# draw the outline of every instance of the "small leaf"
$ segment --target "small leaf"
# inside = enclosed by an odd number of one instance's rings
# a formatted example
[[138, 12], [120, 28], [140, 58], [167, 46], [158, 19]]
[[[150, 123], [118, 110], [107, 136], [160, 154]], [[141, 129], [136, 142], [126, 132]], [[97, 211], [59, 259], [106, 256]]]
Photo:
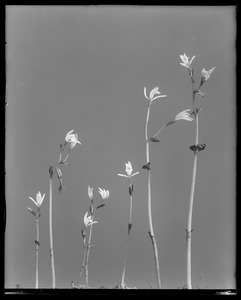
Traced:
[[50, 178], [53, 178], [54, 173], [54, 169], [55, 167], [50, 166], [49, 169]]
[[206, 145], [205, 142], [204, 144], [200, 144], [196, 145], [198, 146], [198, 151], [201, 151], [205, 149]]
[[92, 205], [90, 205], [89, 210], [91, 215], [93, 215], [94, 209]]
[[190, 146], [190, 149], [195, 152], [204, 150], [206, 146], [205, 142], [204, 144], [202, 144], [194, 145]]
[[35, 240], [35, 244], [38, 246], [40, 246], [40, 245], [39, 241]]
[[191, 115], [197, 115], [201, 109], [202, 108], [196, 108], [194, 109], [196, 110], [192, 111]]
[[198, 91], [197, 89], [196, 94], [201, 96], [202, 97], [206, 96], [205, 95], [204, 93], [199, 90]]
[[133, 191], [131, 187], [129, 187], [129, 193], [131, 197], [133, 192]]
[[130, 223], [128, 223], [128, 233], [129, 235], [132, 227], [132, 224]]
[[161, 141], [153, 137], [152, 136], [149, 140], [152, 142], [159, 142]]
[[105, 203], [103, 203], [99, 205], [95, 208], [98, 209], [102, 207], [105, 206]]
[[31, 214], [32, 213], [36, 218], [36, 214], [31, 208], [27, 207], [27, 208]]
[[91, 249], [93, 246], [93, 244], [87, 244], [87, 246], [86, 244], [87, 248]]
[[196, 145], [193, 145], [189, 147], [192, 151], [196, 152], [198, 148], [197, 147]]
[[149, 162], [145, 165], [141, 167], [144, 169], [150, 170], [151, 169], [150, 166], [150, 162]]
[[81, 232], [83, 240], [84, 240], [86, 236], [86, 233], [83, 228], [82, 230], [81, 228]]

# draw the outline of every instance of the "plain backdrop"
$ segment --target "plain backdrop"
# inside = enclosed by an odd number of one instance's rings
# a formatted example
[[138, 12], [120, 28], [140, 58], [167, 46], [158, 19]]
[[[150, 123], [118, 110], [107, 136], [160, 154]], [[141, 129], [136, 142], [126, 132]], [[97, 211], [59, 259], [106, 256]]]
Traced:
[[[129, 213], [128, 180], [116, 174], [125, 172], [125, 163], [130, 160], [135, 172], [141, 172], [133, 178], [134, 189], [133, 200], [133, 224], [127, 260], [126, 283], [144, 289], [157, 288], [152, 246], [148, 231], [147, 196], [147, 172], [141, 168], [145, 163], [145, 121], [148, 102], [143, 95], [143, 87], [147, 87], [148, 94], [156, 85], [166, 97], [153, 102], [150, 113], [149, 136], [153, 135], [163, 125], [180, 112], [192, 107], [191, 83], [187, 69], [180, 65], [180, 54], [196, 55], [192, 65], [195, 71], [196, 85], [200, 82], [202, 68], [209, 69], [216, 67], [210, 78], [202, 87], [205, 97], [197, 99], [198, 106], [202, 108], [199, 114], [200, 143], [206, 143], [206, 149], [198, 154], [197, 179], [194, 199], [192, 248], [192, 272], [193, 288], [207, 288], [217, 289], [235, 288], [235, 140], [236, 134], [235, 83], [236, 54], [235, 50], [236, 32], [235, 7], [115, 6], [6, 6], [6, 71], [7, 79], [6, 92], [6, 193], [7, 221], [5, 235], [5, 287], [13, 287], [17, 284], [24, 288], [35, 288], [35, 245], [36, 229], [33, 216], [27, 211], [27, 207], [36, 208], [28, 196], [35, 198], [36, 192], [47, 193], [41, 208], [39, 263], [39, 288], [51, 288], [51, 271], [49, 251], [48, 205], [49, 197], [49, 166], [57, 163], [59, 155], [59, 144], [63, 142], [67, 132], [74, 129], [82, 144], [74, 147], [68, 160], [71, 166], [62, 166], [64, 190], [58, 194], [58, 181], [54, 178], [53, 199], [53, 225], [56, 278], [56, 285], [60, 288], [69, 288], [71, 281], [77, 283], [83, 255], [83, 244], [81, 234], [84, 213], [88, 210], [90, 202], [87, 192], [88, 185], [94, 188], [94, 203], [100, 202], [98, 187], [110, 190], [110, 196], [105, 206], [97, 212], [92, 238], [93, 246], [89, 261], [89, 284], [96, 287], [104, 286], [111, 288], [120, 283], [121, 279]], [[188, 149], [194, 142], [194, 123], [181, 120], [167, 128], [158, 137], [161, 143], [152, 143], [150, 150], [152, 166], [152, 200], [153, 222], [159, 255], [162, 284], [164, 289], [176, 289], [186, 285], [186, 232], [193, 159], [193, 152]]]

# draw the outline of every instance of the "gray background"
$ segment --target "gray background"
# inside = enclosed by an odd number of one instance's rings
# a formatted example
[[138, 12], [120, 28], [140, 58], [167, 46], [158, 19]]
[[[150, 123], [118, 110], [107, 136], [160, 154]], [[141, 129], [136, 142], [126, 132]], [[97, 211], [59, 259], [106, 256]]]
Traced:
[[[46, 195], [42, 208], [40, 224], [39, 279], [40, 288], [51, 288], [51, 272], [49, 252], [48, 210], [49, 166], [57, 163], [59, 146], [68, 131], [74, 129], [82, 143], [74, 148], [69, 159], [71, 166], [62, 166], [65, 189], [58, 195], [56, 178], [54, 182], [53, 225], [57, 287], [70, 287], [70, 280], [77, 282], [83, 255], [81, 232], [83, 217], [89, 206], [87, 191], [88, 185], [94, 187], [95, 201], [99, 201], [98, 187], [109, 189], [110, 195], [106, 206], [99, 211], [96, 219], [99, 223], [93, 227], [93, 248], [90, 255], [89, 268], [90, 285], [113, 287], [121, 281], [129, 208], [128, 181], [116, 175], [125, 171], [125, 162], [130, 160], [135, 171], [140, 171], [140, 175], [134, 176], [133, 227], [127, 260], [126, 283], [141, 288], [156, 287], [155, 269], [152, 246], [148, 235], [147, 196], [147, 172], [141, 168], [145, 161], [145, 121], [148, 102], [144, 97], [143, 88], [147, 87], [148, 92], [157, 85], [167, 97], [155, 101], [151, 109], [149, 133], [153, 134], [182, 110], [191, 108], [191, 84], [187, 69], [180, 65], [180, 54], [186, 53], [190, 57], [197, 55], [192, 64], [199, 84], [202, 69], [216, 68], [202, 89], [207, 97], [197, 100], [200, 107], [200, 143], [206, 142], [207, 148], [198, 156], [197, 181], [194, 202], [192, 252], [192, 271], [193, 287], [206, 288], [199, 276], [211, 288], [235, 288], [235, 54], [235, 40], [236, 36], [234, 7], [83, 7], [25, 7], [7, 6], [6, 32], [7, 40], [6, 55], [7, 69], [6, 152], [6, 187], [7, 221], [5, 240], [5, 287], [14, 287], [17, 283], [22, 287], [31, 288], [35, 286], [35, 222], [27, 207], [35, 208], [28, 196], [34, 197], [39, 190]], [[151, 144], [153, 211], [154, 230], [158, 247], [163, 288], [175, 289], [186, 284], [186, 243], [185, 239], [193, 159], [189, 146], [194, 143], [194, 122], [181, 121], [165, 129], [158, 137], [162, 142]]]

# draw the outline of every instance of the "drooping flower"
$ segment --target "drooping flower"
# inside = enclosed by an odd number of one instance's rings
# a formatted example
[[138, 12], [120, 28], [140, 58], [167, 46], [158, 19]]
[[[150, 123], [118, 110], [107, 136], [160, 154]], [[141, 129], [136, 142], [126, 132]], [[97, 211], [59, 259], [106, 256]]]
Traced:
[[102, 198], [102, 200], [106, 200], [109, 196], [109, 190], [101, 189], [99, 186], [99, 191], [98, 191], [100, 194]]
[[134, 176], [140, 173], [138, 172], [134, 172], [136, 173], [132, 174], [133, 170], [132, 165], [130, 161], [127, 162], [129, 163], [125, 163], [126, 167], [126, 170], [125, 170], [127, 174], [128, 175], [122, 174], [118, 174], [118, 176], [121, 176], [129, 178], [129, 179]]
[[28, 198], [30, 199], [34, 202], [37, 207], [40, 207], [44, 199], [45, 195], [46, 194], [41, 195], [40, 190], [36, 195], [36, 200], [35, 200], [31, 197]]
[[79, 140], [78, 142], [78, 136], [77, 132], [76, 134], [71, 133], [75, 130], [72, 130], [68, 132], [65, 138], [66, 142], [70, 143], [70, 149], [73, 149], [77, 143], [81, 144]]
[[207, 71], [203, 68], [202, 71], [201, 83], [205, 82], [206, 81], [209, 79], [211, 74], [216, 67], [215, 67], [211, 68], [211, 69]]
[[[167, 97], [167, 95], [159, 95], [162, 93], [159, 91], [159, 87], [156, 86], [155, 88], [151, 90], [149, 97], [147, 95], [146, 87], [144, 87], [144, 94], [145, 98], [149, 100], [151, 102], [156, 99], [158, 98]], [[159, 96], [154, 96], [157, 95]]]
[[182, 120], [192, 121], [193, 119], [188, 111], [190, 111], [190, 109], [186, 109], [188, 110], [185, 110], [176, 115], [174, 119], [172, 120], [175, 121], [181, 120], [184, 119]]
[[86, 214], [84, 216], [84, 221], [85, 227], [91, 226], [92, 225], [99, 222], [96, 221], [93, 221], [93, 217], [91, 216], [92, 215], [88, 216], [88, 212], [86, 212]]
[[[188, 110], [185, 110], [176, 115], [174, 119], [173, 119], [165, 125], [162, 128], [162, 129], [174, 123], [179, 120], [184, 120], [191, 121], [194, 119], [192, 118], [190, 113], [187, 112], [191, 110], [190, 109], [186, 109]], [[156, 133], [155, 137], [157, 135]]]
[[91, 188], [89, 185], [88, 187], [88, 195], [91, 200], [93, 200], [93, 189], [95, 188]]
[[180, 57], [182, 61], [180, 64], [185, 67], [189, 69], [190, 71], [190, 66], [195, 57], [195, 55], [192, 57], [190, 61], [189, 62], [189, 57], [186, 57], [188, 56], [184, 53], [183, 55], [180, 55]]

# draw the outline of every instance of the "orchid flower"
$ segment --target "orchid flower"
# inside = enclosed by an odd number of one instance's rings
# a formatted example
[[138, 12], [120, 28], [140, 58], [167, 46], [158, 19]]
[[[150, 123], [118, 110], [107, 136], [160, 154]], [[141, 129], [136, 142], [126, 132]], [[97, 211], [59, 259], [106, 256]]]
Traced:
[[73, 149], [76, 145], [77, 143], [81, 144], [79, 140], [78, 142], [78, 136], [77, 132], [76, 134], [71, 133], [75, 130], [72, 130], [68, 132], [65, 138], [66, 142], [70, 143], [70, 149]]
[[86, 212], [86, 214], [84, 216], [84, 223], [86, 228], [89, 226], [93, 225], [95, 223], [99, 223], [97, 221], [93, 221], [93, 217], [91, 216], [92, 215], [88, 216], [88, 212]]
[[184, 120], [191, 121], [194, 119], [192, 118], [190, 113], [187, 112], [191, 110], [190, 109], [186, 109], [188, 110], [185, 110], [181, 112], [177, 115], [176, 114], [175, 118], [170, 121], [166, 124], [162, 126], [158, 132], [154, 135], [152, 136], [154, 137], [150, 138], [150, 141], [155, 142], [160, 142], [159, 140], [155, 138], [163, 129], [179, 120]]
[[[156, 86], [155, 88], [151, 90], [149, 97], [147, 95], [146, 87], [144, 87], [144, 94], [145, 98], [149, 100], [151, 102], [157, 99], [158, 98], [167, 97], [167, 95], [160, 95], [162, 93], [159, 91], [159, 87]], [[154, 95], [158, 95], [159, 96], [156, 96]]]
[[36, 195], [36, 200], [35, 200], [31, 197], [28, 198], [30, 199], [34, 202], [36, 206], [40, 208], [41, 205], [44, 199], [45, 195], [46, 194], [41, 195], [40, 190]]
[[215, 67], [211, 68], [211, 69], [207, 71], [203, 68], [202, 71], [202, 76], [201, 81], [202, 83], [208, 80], [209, 79], [211, 74], [216, 67]]
[[192, 121], [193, 119], [188, 111], [190, 111], [190, 109], [186, 109], [188, 110], [185, 110], [176, 115], [174, 119], [172, 120], [175, 122], [179, 120], [183, 120]]
[[99, 191], [98, 191], [100, 194], [103, 200], [106, 200], [109, 196], [109, 190], [107, 190], [99, 188]]
[[125, 163], [126, 167], [126, 171], [127, 175], [123, 174], [118, 174], [118, 176], [121, 176], [129, 178], [129, 179], [134, 176], [138, 174], [139, 174], [139, 172], [135, 172], [133, 175], [132, 172], [133, 170], [132, 165], [130, 161], [127, 162], [129, 163]]
[[88, 187], [88, 195], [91, 200], [93, 200], [93, 189], [95, 188], [91, 188], [89, 185]]
[[184, 55], [180, 55], [180, 57], [182, 61], [180, 64], [185, 67], [189, 69], [190, 71], [190, 66], [195, 57], [195, 55], [192, 57], [190, 61], [189, 62], [189, 57], [187, 57], [187, 56], [184, 52]]

